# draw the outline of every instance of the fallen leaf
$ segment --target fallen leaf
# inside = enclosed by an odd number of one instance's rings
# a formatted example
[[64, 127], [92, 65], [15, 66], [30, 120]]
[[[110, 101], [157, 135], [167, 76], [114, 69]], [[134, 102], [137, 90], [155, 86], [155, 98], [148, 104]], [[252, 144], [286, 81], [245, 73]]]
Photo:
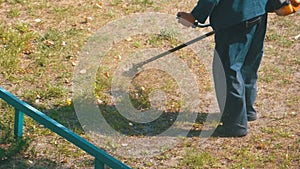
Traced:
[[40, 20], [42, 19], [38, 18], [34, 20], [36, 23], [40, 23], [42, 21]]
[[96, 6], [101, 9], [103, 8], [103, 3], [101, 2], [97, 3], [96, 2]]
[[45, 40], [44, 43], [45, 45], [49, 46], [53, 46], [55, 43], [54, 42], [49, 40]]
[[66, 159], [64, 159], [59, 162], [61, 163], [68, 163], [68, 160]]
[[73, 63], [72, 61], [72, 66], [76, 66], [77, 64], [78, 63], [74, 61]]
[[93, 19], [94, 18], [90, 17], [85, 18], [89, 21], [93, 21]]
[[127, 147], [129, 145], [125, 143], [122, 143], [121, 146], [123, 147]]
[[262, 149], [265, 149], [266, 147], [266, 146], [263, 139], [257, 144], [259, 145], [255, 147], [260, 150]]
[[99, 104], [99, 105], [103, 103], [104, 102], [100, 99], [97, 99], [97, 104]]
[[35, 52], [34, 51], [34, 50], [29, 49], [25, 49], [24, 51], [23, 49], [23, 54], [29, 55]]
[[72, 104], [72, 101], [69, 97], [66, 101], [66, 105], [69, 106]]
[[66, 42], [64, 40], [61, 45], [64, 46], [66, 46]]
[[108, 78], [110, 77], [110, 74], [107, 72], [105, 72], [104, 75], [107, 79]]
[[296, 112], [292, 111], [294, 112], [291, 112], [291, 114], [293, 117], [297, 115]]
[[129, 42], [132, 41], [132, 38], [130, 37], [126, 38], [125, 40]]
[[[86, 18], [82, 21], [80, 21], [80, 24], [87, 24], [88, 22], [87, 18]], [[81, 30], [85, 29], [83, 28], [85, 27], [80, 27]]]
[[120, 55], [113, 57], [117, 60], [121, 60], [122, 59], [121, 55]]
[[257, 146], [257, 149], [265, 149], [265, 144], [261, 143]]
[[288, 136], [291, 138], [295, 138], [297, 136], [293, 134], [292, 134]]
[[65, 83], [68, 83], [66, 84], [70, 83], [69, 79], [66, 78], [64, 79]]
[[82, 71], [81, 69], [79, 73], [82, 74], [84, 74], [88, 71], [86, 69], [82, 69]]

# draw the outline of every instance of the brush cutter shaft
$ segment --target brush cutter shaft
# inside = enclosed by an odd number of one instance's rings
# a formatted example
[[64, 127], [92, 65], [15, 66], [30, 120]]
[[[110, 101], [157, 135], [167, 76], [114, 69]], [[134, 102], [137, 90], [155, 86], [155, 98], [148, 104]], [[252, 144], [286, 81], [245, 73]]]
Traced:
[[164, 52], [149, 59], [139, 63], [134, 66], [139, 67], [140, 67], [146, 64], [156, 60], [169, 54], [179, 50], [185, 47], [201, 40], [214, 34], [216, 32], [212, 31], [210, 32], [209, 32], [203, 35], [189, 41], [169, 50]]
[[[142, 67], [144, 65], [154, 61], [169, 54], [179, 50], [185, 47], [201, 40], [214, 34], [215, 32], [214, 30], [203, 35], [189, 41], [169, 50], [155, 56], [137, 64], [134, 64], [133, 67], [135, 69]], [[202, 28], [212, 26], [209, 24], [202, 24], [198, 22], [195, 22], [193, 26], [193, 28], [199, 27]], [[177, 15], [177, 19], [180, 19], [181, 16], [179, 15]]]

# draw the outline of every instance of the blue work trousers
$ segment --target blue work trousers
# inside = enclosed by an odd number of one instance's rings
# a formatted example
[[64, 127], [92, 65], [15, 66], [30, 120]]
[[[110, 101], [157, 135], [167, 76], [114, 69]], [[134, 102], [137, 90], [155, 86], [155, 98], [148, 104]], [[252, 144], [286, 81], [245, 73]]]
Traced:
[[[258, 70], [263, 54], [263, 48], [267, 22], [267, 14], [261, 16], [260, 21], [254, 24], [245, 24], [245, 22], [217, 31], [215, 35], [215, 57], [219, 57], [221, 63], [220, 66], [223, 66], [224, 74], [225, 85], [220, 85], [221, 83], [220, 74], [218, 74], [220, 67], [213, 67], [215, 86], [218, 100], [222, 113], [222, 119], [223, 124], [226, 128], [234, 133], [239, 132], [243, 133], [247, 132], [247, 119], [256, 119], [256, 110], [254, 109], [254, 105], [257, 94], [257, 88]], [[221, 96], [223, 92], [225, 96]]]

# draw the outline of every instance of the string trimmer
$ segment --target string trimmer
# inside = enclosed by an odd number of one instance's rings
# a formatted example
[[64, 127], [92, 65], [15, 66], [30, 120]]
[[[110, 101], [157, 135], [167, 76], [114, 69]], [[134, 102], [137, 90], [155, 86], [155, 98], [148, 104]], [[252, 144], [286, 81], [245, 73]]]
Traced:
[[[127, 70], [131, 72], [136, 72], [137, 70], [143, 66], [160, 58], [172, 53], [181, 49], [185, 47], [195, 43], [212, 35], [216, 32], [214, 31], [210, 31], [212, 32], [205, 33], [205, 34], [198, 37], [182, 44], [166, 51], [155, 56], [139, 63], [135, 64], [132, 65], [131, 69]], [[211, 24], [203, 24], [196, 22], [193, 27], [195, 28], [198, 27], [202, 28], [211, 26], [209, 25]]]

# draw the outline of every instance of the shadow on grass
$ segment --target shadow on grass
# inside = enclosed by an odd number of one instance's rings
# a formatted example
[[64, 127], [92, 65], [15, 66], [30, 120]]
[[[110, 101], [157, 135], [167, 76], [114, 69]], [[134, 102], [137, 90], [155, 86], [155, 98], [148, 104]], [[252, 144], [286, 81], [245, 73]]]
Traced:
[[[61, 163], [60, 162], [56, 162], [52, 160], [46, 158], [36, 159], [27, 159], [20, 157], [14, 157], [9, 160], [1, 161], [0, 162], [0, 169], [70, 169], [75, 167], [73, 166], [65, 166]], [[93, 160], [86, 160], [82, 162], [84, 163], [88, 163], [90, 164], [88, 165], [92, 167], [84, 167], [86, 169], [92, 169], [93, 167]]]
[[[127, 119], [120, 114], [115, 106], [103, 104], [98, 106], [101, 111], [102, 115], [112, 128], [116, 131], [125, 135], [130, 136], [155, 136], [160, 134], [171, 127], [174, 123], [180, 113], [184, 113], [188, 114], [190, 112], [162, 112], [158, 118], [150, 122], [146, 123], [138, 123]], [[63, 168], [64, 164], [63, 166], [60, 162], [53, 161], [51, 157], [43, 159], [34, 159], [32, 160], [21, 157], [23, 152], [28, 148], [28, 146], [32, 140], [27, 138], [16, 141], [13, 137], [13, 130], [10, 125], [6, 126], [0, 123], [0, 127], [5, 131], [0, 133], [1, 140], [0, 145], [0, 169], [9, 168], [21, 168], [19, 169], [27, 168], [31, 168], [35, 169], [40, 168], [52, 169], [57, 168]], [[61, 124], [78, 134], [82, 134], [84, 131], [78, 119], [73, 105], [68, 106], [64, 106], [53, 109], [46, 109], [34, 104], [30, 104]], [[219, 114], [217, 113], [197, 113], [197, 117], [192, 125], [192, 129], [188, 128], [180, 127], [174, 129], [183, 132], [188, 133], [186, 137], [199, 137], [205, 123], [209, 114], [218, 118]], [[10, 147], [1, 148], [5, 144]], [[90, 163], [89, 166], [93, 165], [90, 161], [85, 163]]]
[[[219, 122], [220, 117], [220, 113], [208, 113], [186, 112], [169, 112], [149, 109], [146, 113], [154, 113], [157, 118], [152, 121], [146, 122], [137, 122], [130, 120], [125, 117], [119, 112], [115, 106], [107, 105], [103, 104], [98, 106], [101, 112], [102, 116], [110, 127], [115, 131], [123, 135], [130, 136], [150, 136], [157, 136], [161, 134], [164, 136], [173, 137], [197, 137], [202, 136], [209, 137], [209, 133], [212, 133], [215, 127]], [[98, 118], [88, 118], [83, 122], [93, 127], [88, 127], [92, 129], [94, 128], [97, 129], [101, 124], [96, 120]], [[191, 120], [191, 116], [196, 117], [194, 121], [185, 121], [185, 119]], [[163, 133], [171, 128], [170, 134]], [[178, 133], [187, 133], [184, 136]], [[130, 114], [134, 116], [134, 113]], [[180, 114], [180, 120], [178, 118]], [[89, 111], [88, 107], [86, 110]], [[195, 115], [190, 115], [193, 113]], [[93, 116], [93, 114], [90, 115]], [[204, 134], [203, 133], [208, 133]]]
[[1, 161], [0, 165], [0, 169], [29, 169], [27, 168], [34, 169], [55, 169], [59, 168], [64, 169], [58, 166], [60, 165], [48, 159], [40, 159], [33, 162], [28, 159], [24, 159], [15, 157], [13, 158], [5, 161]]
[[5, 124], [0, 122], [0, 167], [5, 160], [9, 159], [14, 156], [28, 148], [28, 147], [30, 143], [30, 139], [26, 138], [19, 139], [15, 139], [13, 133], [14, 133], [12, 128], [11, 128], [10, 124]]
[[[205, 132], [210, 133], [215, 127], [219, 122], [220, 117], [221, 113], [184, 112], [168, 111], [163, 111], [155, 110], [145, 107], [144, 106], [145, 110], [160, 113], [159, 117], [152, 121], [145, 123], [139, 123], [128, 119], [122, 115], [114, 105], [100, 104], [98, 107], [100, 111], [102, 116], [112, 129], [121, 134], [129, 136], [156, 136], [162, 133], [167, 130], [174, 125], [174, 122], [178, 122], [177, 119], [178, 115], [183, 116], [188, 116], [192, 113], [196, 114], [196, 118], [193, 124], [188, 124], [193, 128], [178, 127], [173, 129], [183, 133], [189, 133], [185, 137], [199, 137], [201, 132]], [[40, 110], [51, 118], [55, 120], [71, 130], [78, 134], [84, 134], [84, 130], [81, 125], [76, 114], [75, 109], [73, 104], [69, 106], [64, 106], [53, 109], [48, 110], [43, 108], [33, 104], [36, 108]], [[99, 124], [98, 118], [93, 118], [81, 119], [83, 123], [93, 125], [97, 128]], [[85, 110], [88, 117], [90, 111], [88, 105]], [[205, 125], [209, 125], [209, 130]], [[95, 115], [90, 113], [91, 117]], [[185, 123], [185, 120], [180, 122]], [[88, 102], [92, 102], [90, 99]]]
[[[2, 110], [4, 111], [8, 111], [5, 115], [4, 113], [2, 121], [0, 118], [0, 169], [24, 169], [28, 168], [35, 169], [50, 169], [63, 168], [61, 163], [53, 161], [51, 157], [43, 159], [34, 159], [33, 155], [28, 155], [32, 157], [26, 157], [29, 156], [25, 154], [26, 150], [30, 154], [31, 150], [28, 150], [29, 146], [32, 142], [34, 138], [30, 137], [30, 138], [23, 135], [23, 138], [15, 139], [13, 125], [14, 123], [12, 114], [6, 114], [9, 113], [14, 113], [7, 109]], [[83, 131], [77, 119], [76, 115], [72, 106], [67, 106], [49, 110], [46, 110], [39, 106], [34, 104], [28, 103], [29, 104], [63, 125], [69, 128], [76, 133], [82, 133]], [[39, 123], [37, 122], [33, 123], [29, 121], [25, 120], [24, 125], [27, 125], [27, 132], [31, 135], [35, 135], [36, 130], [29, 129], [33, 125]], [[9, 108], [8, 104], [4, 103], [3, 106], [7, 106]], [[92, 163], [89, 165], [93, 166], [93, 163], [89, 162], [83, 162], [86, 163]]]

